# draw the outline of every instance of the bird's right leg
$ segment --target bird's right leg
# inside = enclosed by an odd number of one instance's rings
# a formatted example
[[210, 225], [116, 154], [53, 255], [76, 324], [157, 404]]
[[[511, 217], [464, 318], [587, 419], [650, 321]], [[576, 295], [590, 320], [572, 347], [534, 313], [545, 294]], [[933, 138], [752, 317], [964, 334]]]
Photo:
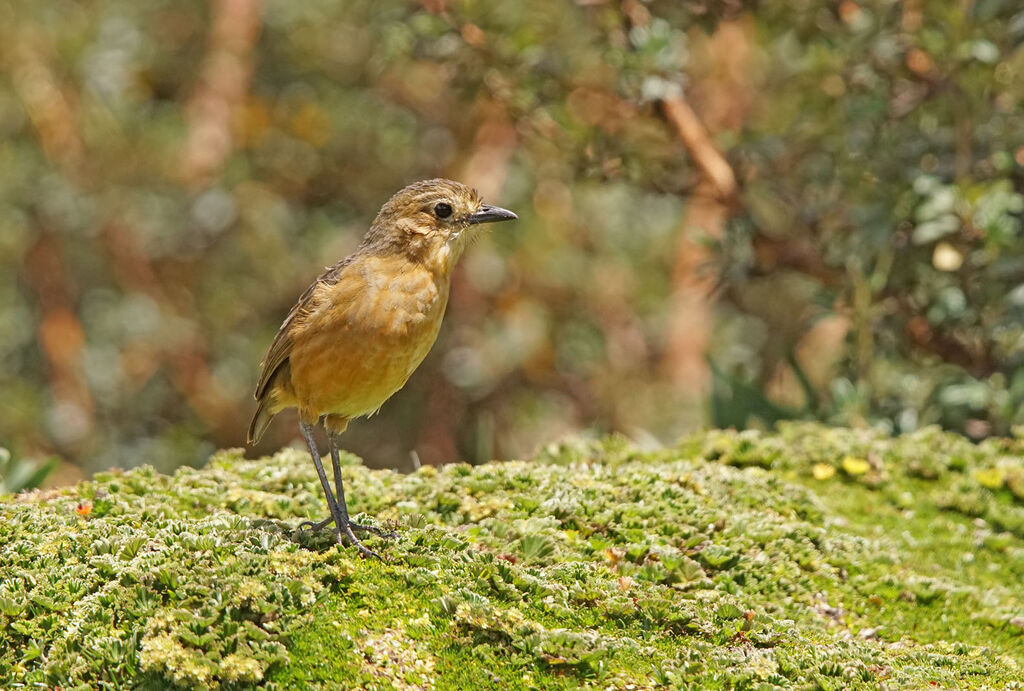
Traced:
[[313, 426], [300, 419], [299, 424], [301, 432], [306, 442], [323, 489], [331, 516], [330, 520], [335, 523], [338, 542], [342, 544], [343, 527], [348, 525], [347, 515], [343, 515], [340, 511], [329, 483], [316, 445]]
[[[328, 428], [327, 432], [331, 451], [332, 463], [337, 495], [336, 504], [345, 523], [342, 529], [353, 545], [357, 547], [361, 554], [366, 557], [372, 556], [381, 559], [380, 555], [365, 547], [355, 535], [354, 530], [358, 524], [354, 524], [349, 517], [345, 498], [338, 443], [340, 434]], [[366, 526], [357, 526], [366, 531]]]

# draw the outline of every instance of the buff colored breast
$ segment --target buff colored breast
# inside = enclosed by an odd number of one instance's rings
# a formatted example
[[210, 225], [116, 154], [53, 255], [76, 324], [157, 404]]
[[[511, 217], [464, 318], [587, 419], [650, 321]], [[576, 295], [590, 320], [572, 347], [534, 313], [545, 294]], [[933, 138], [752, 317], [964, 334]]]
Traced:
[[295, 330], [290, 362], [290, 393], [303, 416], [308, 418], [328, 414], [351, 418], [375, 412], [393, 394], [401, 388], [429, 351], [436, 339], [448, 299], [449, 289], [449, 272], [437, 272], [395, 257], [374, 257], [354, 265], [333, 285], [323, 285], [318, 305]]

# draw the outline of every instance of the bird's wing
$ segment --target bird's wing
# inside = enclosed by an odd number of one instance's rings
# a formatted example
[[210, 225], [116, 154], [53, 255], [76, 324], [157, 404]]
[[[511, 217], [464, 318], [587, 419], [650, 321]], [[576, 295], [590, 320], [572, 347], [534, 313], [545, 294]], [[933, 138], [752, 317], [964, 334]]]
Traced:
[[343, 271], [351, 262], [352, 257], [350, 256], [325, 270], [306, 290], [291, 309], [278, 331], [262, 363], [260, 376], [254, 396], [258, 401], [264, 397], [277, 371], [289, 358], [292, 347], [292, 327], [295, 322], [304, 318], [319, 304], [321, 294], [318, 288], [335, 284]]

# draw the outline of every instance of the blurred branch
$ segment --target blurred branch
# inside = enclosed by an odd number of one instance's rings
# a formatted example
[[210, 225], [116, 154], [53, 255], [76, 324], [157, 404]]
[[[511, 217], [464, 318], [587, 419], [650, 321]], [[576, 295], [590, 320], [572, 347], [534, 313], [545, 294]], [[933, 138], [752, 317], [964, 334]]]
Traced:
[[965, 343], [953, 333], [941, 328], [934, 328], [909, 301], [904, 295], [896, 299], [908, 339], [911, 345], [921, 352], [938, 357], [944, 362], [959, 366], [976, 378], [984, 378], [1000, 370], [992, 354], [990, 344], [979, 342]]
[[908, 33], [912, 33], [917, 31], [921, 28], [923, 14], [922, 10], [923, 0], [904, 0], [902, 5], [901, 24], [902, 30]]
[[63, 260], [60, 246], [48, 232], [40, 231], [37, 240], [27, 253], [25, 260], [25, 281], [36, 294], [41, 313], [37, 328], [38, 340], [49, 367], [50, 388], [58, 414], [55, 421], [59, 429], [53, 431], [59, 442], [69, 445], [79, 445], [91, 435], [95, 427], [95, 405], [82, 368], [82, 354], [85, 343], [84, 329], [74, 310], [73, 291], [68, 279], [69, 274]]
[[712, 183], [706, 181], [698, 185], [687, 205], [676, 250], [673, 278], [672, 306], [668, 331], [668, 344], [664, 359], [664, 365], [673, 381], [679, 387], [692, 391], [695, 397], [703, 396], [711, 381], [711, 374], [706, 357], [709, 345], [712, 325], [712, 304], [716, 282], [715, 276], [708, 270], [712, 261], [710, 248], [703, 238], [716, 238], [720, 236], [727, 217], [725, 206], [720, 202]]
[[20, 26], [11, 48], [4, 53], [14, 88], [25, 109], [45, 155], [56, 167], [74, 170], [82, 159], [82, 144], [78, 134], [74, 111], [43, 55], [43, 34], [30, 26]]
[[[509, 163], [518, 143], [518, 135], [505, 107], [501, 102], [483, 97], [476, 102], [478, 124], [469, 154], [461, 164], [457, 177], [478, 190], [485, 199], [499, 198], [507, 176]], [[452, 415], [453, 401], [456, 397], [448, 380], [439, 376], [438, 381], [425, 396], [424, 424], [420, 425], [415, 445], [420, 451], [424, 464], [439, 464], [459, 456], [458, 443], [459, 426], [465, 421]], [[466, 280], [464, 265], [455, 270], [453, 300], [459, 303], [459, 311], [478, 314], [488, 312], [492, 306], [484, 304], [488, 299], [480, 293], [473, 281]], [[444, 11], [444, 2], [423, 2], [429, 11]]]
[[[710, 130], [680, 93], [668, 95], [662, 100], [664, 116], [673, 128], [702, 174], [702, 181], [693, 192], [683, 219], [673, 274], [673, 306], [664, 365], [676, 385], [691, 391], [697, 396], [703, 395], [711, 385], [711, 371], [706, 357], [712, 325], [712, 303], [716, 280], [707, 269], [711, 264], [711, 254], [706, 240], [721, 238], [727, 220], [739, 204], [737, 179], [733, 169], [714, 144]], [[706, 98], [718, 107], [715, 119], [721, 129], [734, 129], [740, 127], [750, 105], [749, 70], [745, 69], [749, 56], [750, 27], [738, 22], [723, 22], [704, 46], [703, 58], [706, 64], [703, 85]]]
[[799, 272], [816, 279], [826, 286], [837, 286], [845, 279], [846, 273], [838, 268], [825, 263], [821, 249], [813, 240], [808, 238], [773, 237], [760, 232], [753, 237], [753, 244], [756, 262], [750, 275], [759, 276], [769, 275], [780, 270], [789, 270]]
[[690, 106], [680, 94], [662, 100], [665, 116], [673, 126], [680, 139], [708, 182], [712, 185], [715, 197], [724, 203], [732, 204], [736, 201], [737, 187], [736, 178], [732, 168], [715, 146], [707, 129]]
[[498, 197], [506, 179], [510, 159], [516, 148], [518, 139], [515, 127], [502, 104], [492, 100], [484, 100], [478, 103], [478, 109], [481, 113], [471, 152], [462, 166], [460, 178], [479, 191], [485, 200]]
[[184, 182], [194, 188], [206, 185], [216, 177], [233, 148], [232, 121], [233, 112], [245, 99], [253, 68], [252, 53], [261, 28], [261, 3], [257, 0], [214, 0], [212, 26], [207, 51], [196, 88], [188, 100], [186, 108], [189, 129], [180, 166], [180, 175]]

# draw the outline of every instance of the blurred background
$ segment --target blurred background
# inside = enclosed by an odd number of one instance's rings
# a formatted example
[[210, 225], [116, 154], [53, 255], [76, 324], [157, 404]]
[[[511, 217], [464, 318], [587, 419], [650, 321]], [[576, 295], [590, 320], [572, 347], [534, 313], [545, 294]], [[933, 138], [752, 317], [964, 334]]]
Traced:
[[[462, 260], [440, 341], [408, 385], [374, 418], [353, 424], [344, 442], [372, 466], [408, 469], [415, 463], [521, 457], [571, 431], [622, 432], [644, 444], [664, 443], [700, 426], [769, 426], [780, 418], [803, 418], [908, 431], [933, 422], [976, 438], [1006, 433], [1024, 418], [1024, 10], [1018, 0], [528, 0], [498, 3], [475, 0], [11, 0], [0, 5], [0, 447], [0, 471], [10, 488], [34, 483], [41, 459], [60, 459], [54, 483], [105, 467], [201, 465], [215, 448], [244, 445], [258, 363], [291, 304], [321, 270], [354, 249], [383, 201], [406, 183], [433, 176], [455, 177], [520, 215], [521, 222], [493, 228]], [[253, 455], [298, 439], [294, 416], [281, 415]]]

